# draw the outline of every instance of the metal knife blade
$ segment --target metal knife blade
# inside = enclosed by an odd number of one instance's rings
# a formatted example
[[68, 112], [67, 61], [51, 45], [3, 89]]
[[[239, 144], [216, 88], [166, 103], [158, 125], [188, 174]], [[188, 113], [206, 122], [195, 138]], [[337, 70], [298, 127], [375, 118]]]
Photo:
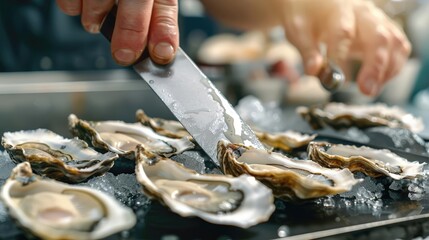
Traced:
[[[187, 55], [179, 48], [176, 53], [175, 61], [167, 65], [158, 65], [152, 61], [146, 52], [134, 66], [134, 70], [147, 82], [152, 89], [161, 99], [176, 117], [189, 132], [195, 140], [216, 164], [219, 165], [217, 158], [217, 145], [220, 140], [226, 140], [235, 143], [241, 143], [258, 148], [263, 148], [263, 146], [256, 137], [248, 125], [244, 123], [228, 101], [213, 84], [199, 69]], [[116, 7], [114, 7], [106, 17], [101, 29], [102, 34], [110, 41], [113, 30], [115, 21]]]

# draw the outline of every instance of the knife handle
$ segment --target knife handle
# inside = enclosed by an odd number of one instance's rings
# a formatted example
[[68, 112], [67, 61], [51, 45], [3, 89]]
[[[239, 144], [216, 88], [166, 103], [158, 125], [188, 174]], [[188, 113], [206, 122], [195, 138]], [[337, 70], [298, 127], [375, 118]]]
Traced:
[[104, 19], [104, 20], [100, 29], [100, 31], [105, 38], [110, 42], [112, 37], [114, 28], [115, 26], [117, 11], [117, 6], [116, 3], [108, 13]]
[[333, 61], [327, 60], [326, 59], [320, 71], [317, 76], [319, 79], [323, 87], [327, 90], [331, 92], [334, 92], [339, 89], [340, 86], [345, 82], [345, 78], [344, 74], [338, 65], [336, 65]]
[[[112, 36], [114, 31], [117, 13], [117, 5], [115, 4], [105, 17], [102, 23], [100, 30], [101, 34], [110, 42], [111, 42]], [[143, 51], [143, 52], [139, 59], [135, 62], [138, 62], [150, 56], [149, 55], [147, 48]]]

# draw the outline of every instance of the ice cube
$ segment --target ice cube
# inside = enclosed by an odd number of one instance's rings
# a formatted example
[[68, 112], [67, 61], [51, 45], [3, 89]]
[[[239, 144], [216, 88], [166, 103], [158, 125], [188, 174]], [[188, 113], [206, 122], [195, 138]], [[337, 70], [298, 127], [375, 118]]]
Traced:
[[10, 158], [7, 152], [5, 151], [1, 152], [0, 153], [0, 184], [3, 185], [4, 181], [9, 177], [12, 170], [16, 165]]
[[240, 100], [235, 108], [238, 113], [244, 121], [250, 125], [263, 130], [268, 131], [279, 131], [284, 129], [284, 123], [283, 112], [281, 108], [274, 102], [263, 103], [257, 98], [253, 96], [246, 96]]
[[8, 214], [6, 209], [3, 203], [1, 201], [0, 203], [0, 223], [6, 222], [8, 218]]
[[137, 208], [148, 204], [149, 200], [143, 193], [141, 185], [137, 182], [135, 174], [120, 174], [116, 176], [109, 172], [105, 174], [91, 179], [86, 183], [82, 183], [79, 185], [87, 186], [104, 192], [114, 197], [119, 201], [135, 210]]

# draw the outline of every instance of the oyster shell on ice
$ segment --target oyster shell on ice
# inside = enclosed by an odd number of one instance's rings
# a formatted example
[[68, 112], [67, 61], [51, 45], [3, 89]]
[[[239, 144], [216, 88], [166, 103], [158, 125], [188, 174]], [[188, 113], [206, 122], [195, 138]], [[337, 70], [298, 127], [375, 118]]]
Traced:
[[393, 128], [405, 128], [415, 132], [423, 131], [424, 126], [421, 118], [417, 118], [410, 114], [405, 112], [398, 107], [389, 107], [386, 105], [381, 103], [369, 105], [348, 105], [341, 103], [329, 103], [321, 107], [320, 106], [310, 107], [301, 107], [297, 108], [297, 112], [315, 129], [319, 129], [328, 125], [335, 128], [339, 128], [355, 126], [361, 128], [380, 126], [387, 126]]
[[186, 150], [194, 148], [195, 146], [189, 139], [187, 136], [179, 139], [171, 138], [157, 134], [151, 128], [144, 126], [140, 123], [126, 123], [122, 121], [106, 121], [92, 122], [79, 119], [74, 115], [72, 113], [69, 117], [69, 126], [73, 134], [74, 135], [90, 143], [96, 148], [102, 149], [114, 152], [126, 158], [134, 159], [135, 155], [136, 146], [142, 144], [148, 149], [153, 152], [167, 157], [173, 155], [178, 154]]
[[142, 148], [138, 148], [136, 171], [137, 180], [142, 184], [147, 195], [157, 198], [166, 205], [173, 211], [182, 216], [197, 216], [206, 221], [217, 224], [230, 225], [246, 228], [261, 222], [268, 220], [274, 209], [272, 191], [250, 176], [244, 175], [236, 178], [229, 176], [209, 174], [201, 175], [194, 171], [186, 168], [181, 164], [167, 158], [150, 153]]
[[7, 208], [10, 215], [18, 221], [21, 226], [35, 235], [43, 239], [100, 239], [121, 231], [129, 229], [135, 225], [136, 219], [134, 214], [131, 209], [125, 207], [108, 195], [90, 188], [73, 186], [52, 180], [42, 179], [37, 176], [32, 174], [31, 166], [27, 161], [16, 166], [13, 170], [10, 177], [4, 185], [1, 191], [1, 197]]
[[43, 129], [13, 132], [4, 132], [2, 139], [2, 145], [15, 163], [27, 161], [31, 164], [34, 171], [41, 175], [62, 181], [75, 183], [83, 181], [92, 176], [100, 175], [108, 171], [113, 165], [118, 156], [115, 153], [109, 152], [101, 154], [89, 147], [84, 141], [77, 139], [66, 139], [59, 135], [49, 130]]
[[410, 162], [406, 159], [401, 157], [386, 149], [374, 149], [366, 146], [358, 147], [350, 145], [332, 144], [325, 142], [311, 142], [308, 147], [309, 158], [327, 167], [344, 168], [348, 168], [353, 172], [360, 171], [371, 177], [388, 176], [396, 180], [407, 178], [414, 178], [420, 176], [423, 172], [423, 168], [424, 164], [416, 162]]
[[162, 135], [173, 138], [180, 138], [187, 137], [191, 138], [190, 134], [189, 133], [183, 126], [179, 121], [162, 119], [163, 118], [151, 118], [145, 114], [144, 110], [139, 109], [136, 113], [136, 117], [138, 122], [142, 123], [142, 124], [151, 128], [156, 132]]
[[[310, 135], [297, 132], [293, 131], [288, 131], [271, 133], [265, 132], [261, 130], [257, 130], [253, 129], [256, 135], [259, 139], [263, 143], [270, 147], [278, 148], [284, 151], [290, 151], [294, 149], [306, 146], [310, 142], [316, 137], [316, 134]], [[136, 113], [137, 121], [141, 122], [143, 125], [151, 127], [154, 131], [162, 135], [174, 138], [191, 137], [189, 133], [183, 126], [179, 121], [170, 120], [166, 120], [161, 118], [151, 118], [145, 114], [143, 110], [139, 109]]]
[[288, 199], [307, 199], [320, 197], [349, 191], [360, 180], [356, 180], [351, 172], [347, 169], [331, 169], [323, 167], [316, 163], [310, 160], [295, 160], [281, 154], [264, 150], [257, 149], [239, 144], [234, 144], [220, 141], [218, 147], [218, 156], [221, 167], [224, 173], [236, 176], [243, 174], [248, 174], [254, 177], [273, 190], [273, 194], [278, 197]]
[[259, 131], [255, 131], [256, 136], [258, 137], [261, 142], [268, 146], [280, 149], [287, 152], [291, 151], [294, 149], [309, 145], [307, 144], [316, 138], [316, 134], [310, 135], [288, 130], [288, 131], [271, 133]]

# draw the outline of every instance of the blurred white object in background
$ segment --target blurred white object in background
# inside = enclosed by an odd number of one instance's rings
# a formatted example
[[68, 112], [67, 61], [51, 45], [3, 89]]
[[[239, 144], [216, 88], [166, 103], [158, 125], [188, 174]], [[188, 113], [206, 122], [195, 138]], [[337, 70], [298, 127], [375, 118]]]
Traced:
[[330, 98], [330, 93], [324, 89], [320, 83], [319, 79], [317, 77], [309, 76], [304, 75], [300, 77], [299, 81], [297, 83], [289, 85], [288, 90], [286, 94], [286, 101], [288, 105], [305, 105], [322, 104], [328, 102]]
[[261, 32], [254, 31], [256, 32], [249, 32], [240, 36], [232, 34], [221, 34], [208, 38], [200, 47], [197, 57], [199, 61], [208, 64], [228, 64], [238, 62], [246, 62], [259, 59], [263, 56], [265, 45], [265, 35]]
[[276, 78], [261, 78], [246, 82], [242, 87], [244, 95], [253, 95], [259, 99], [264, 103], [267, 103], [279, 106], [284, 102], [284, 97], [286, 92], [287, 86], [285, 80]]
[[415, 84], [415, 81], [421, 65], [420, 59], [409, 59], [398, 74], [386, 84], [379, 98], [379, 100], [383, 101], [390, 105], [404, 105], [408, 103], [409, 97]]
[[415, 100], [415, 104], [417, 108], [424, 110], [429, 110], [429, 89], [426, 89], [421, 91], [416, 95]]

